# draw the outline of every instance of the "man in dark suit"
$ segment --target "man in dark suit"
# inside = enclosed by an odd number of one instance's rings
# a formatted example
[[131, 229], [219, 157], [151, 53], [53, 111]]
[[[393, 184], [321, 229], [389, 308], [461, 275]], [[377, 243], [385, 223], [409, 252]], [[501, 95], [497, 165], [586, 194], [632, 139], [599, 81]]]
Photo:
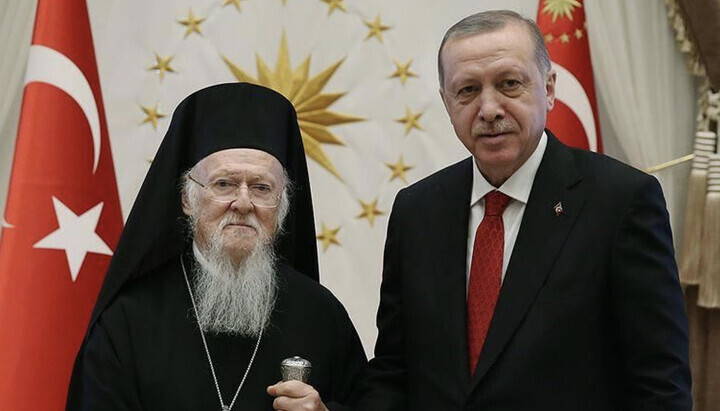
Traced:
[[554, 106], [555, 78], [542, 37], [535, 23], [509, 11], [480, 12], [457, 23], [446, 34], [439, 51], [440, 93], [456, 133], [473, 157], [442, 170], [398, 193], [388, 227], [378, 321], [379, 335], [359, 408], [370, 410], [483, 410], [487, 411], [560, 410], [690, 410], [692, 406], [687, 351], [687, 322], [674, 257], [670, 227], [661, 188], [654, 178], [608, 157], [564, 146], [545, 127], [547, 112]]

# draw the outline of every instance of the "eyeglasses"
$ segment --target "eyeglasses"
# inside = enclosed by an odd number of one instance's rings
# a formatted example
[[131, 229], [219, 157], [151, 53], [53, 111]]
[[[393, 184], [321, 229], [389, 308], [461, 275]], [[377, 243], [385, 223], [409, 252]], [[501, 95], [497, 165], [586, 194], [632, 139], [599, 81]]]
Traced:
[[238, 197], [241, 189], [246, 189], [251, 203], [256, 207], [269, 208], [274, 208], [279, 205], [280, 194], [275, 194], [273, 189], [270, 185], [263, 183], [254, 183], [247, 185], [242, 185], [236, 182], [225, 179], [219, 179], [211, 183], [205, 184], [199, 182], [190, 175], [187, 175], [189, 179], [210, 192], [210, 198], [214, 201], [224, 203], [229, 203], [235, 201]]

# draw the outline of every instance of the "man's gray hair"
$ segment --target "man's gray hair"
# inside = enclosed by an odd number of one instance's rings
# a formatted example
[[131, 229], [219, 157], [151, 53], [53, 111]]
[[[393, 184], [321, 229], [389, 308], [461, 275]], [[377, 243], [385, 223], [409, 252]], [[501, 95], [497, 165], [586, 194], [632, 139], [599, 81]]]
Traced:
[[[283, 167], [283, 179], [282, 190], [278, 206], [277, 217], [277, 224], [275, 234], [276, 237], [283, 232], [284, 223], [290, 208], [291, 199], [294, 186], [285, 169]], [[192, 182], [189, 177], [195, 167], [191, 167], [182, 174], [180, 184], [181, 194], [188, 202], [188, 204], [192, 210], [197, 210], [200, 200], [199, 190], [201, 187], [197, 184]]]
[[438, 53], [438, 68], [440, 88], [444, 89], [444, 71], [441, 57], [443, 48], [448, 41], [497, 31], [504, 28], [510, 23], [515, 23], [520, 24], [527, 29], [534, 43], [534, 55], [537, 66], [541, 74], [546, 75], [551, 69], [550, 57], [542, 34], [536, 22], [513, 11], [507, 10], [491, 10], [477, 13], [460, 20], [447, 31], [441, 43]]

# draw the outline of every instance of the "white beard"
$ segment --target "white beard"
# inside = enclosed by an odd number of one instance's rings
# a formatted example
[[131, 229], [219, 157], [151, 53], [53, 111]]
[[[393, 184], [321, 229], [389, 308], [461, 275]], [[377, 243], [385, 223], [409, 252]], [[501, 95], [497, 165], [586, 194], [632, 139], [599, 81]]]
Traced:
[[[208, 332], [257, 337], [268, 323], [275, 304], [277, 281], [275, 269], [277, 259], [273, 247], [272, 241], [267, 233], [251, 215], [247, 222], [253, 225], [258, 232], [258, 240], [248, 256], [241, 262], [235, 263], [223, 249], [222, 228], [226, 225], [226, 221], [221, 222], [209, 240], [210, 248], [200, 258], [194, 269], [194, 292], [199, 324], [203, 331]], [[227, 221], [236, 217], [228, 216]]]

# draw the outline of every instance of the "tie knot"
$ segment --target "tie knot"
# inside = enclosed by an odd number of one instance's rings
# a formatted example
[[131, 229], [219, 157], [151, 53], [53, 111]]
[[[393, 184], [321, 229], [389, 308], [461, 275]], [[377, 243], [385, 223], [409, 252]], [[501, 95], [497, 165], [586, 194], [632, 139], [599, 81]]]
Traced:
[[485, 195], [485, 216], [501, 216], [504, 210], [508, 204], [511, 199], [510, 197], [500, 192], [501, 191], [494, 190]]

